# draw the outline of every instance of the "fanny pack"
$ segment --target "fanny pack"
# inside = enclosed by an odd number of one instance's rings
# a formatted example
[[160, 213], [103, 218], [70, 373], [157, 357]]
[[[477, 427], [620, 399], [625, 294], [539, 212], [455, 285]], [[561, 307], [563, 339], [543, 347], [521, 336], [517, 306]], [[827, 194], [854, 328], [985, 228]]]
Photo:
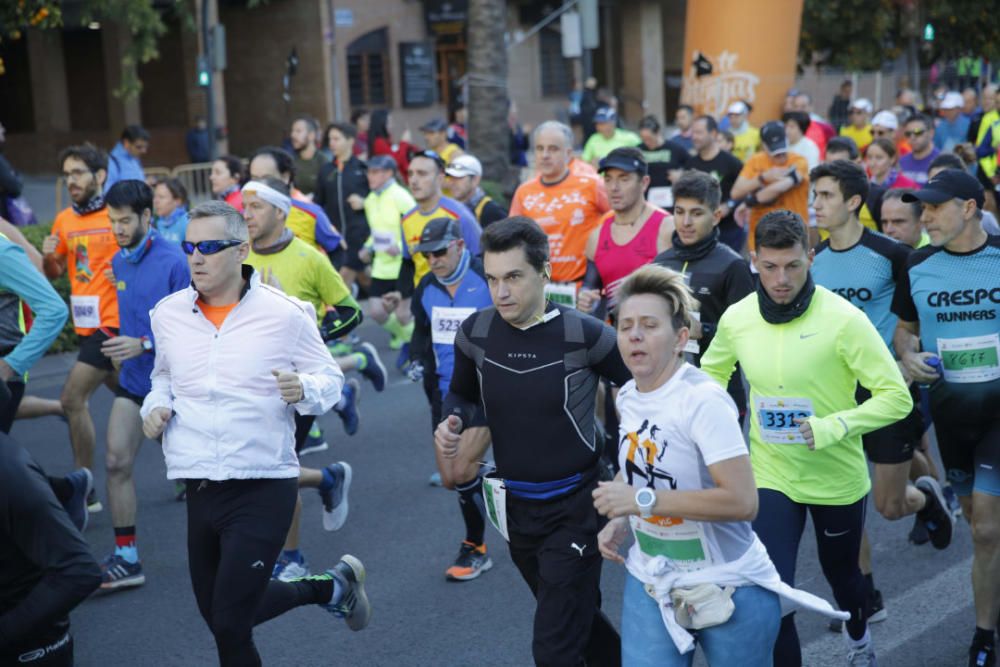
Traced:
[[[732, 598], [736, 589], [732, 586], [721, 587], [715, 584], [705, 583], [689, 588], [673, 588], [670, 593], [676, 621], [682, 627], [689, 630], [696, 630], [721, 625], [729, 620], [736, 608]], [[646, 592], [656, 600], [651, 586], [646, 585]]]

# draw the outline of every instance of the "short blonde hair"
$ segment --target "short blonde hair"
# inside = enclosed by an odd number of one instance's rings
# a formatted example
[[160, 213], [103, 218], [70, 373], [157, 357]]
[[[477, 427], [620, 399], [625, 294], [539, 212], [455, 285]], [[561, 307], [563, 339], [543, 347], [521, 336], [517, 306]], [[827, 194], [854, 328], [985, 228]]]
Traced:
[[619, 312], [625, 301], [631, 297], [644, 294], [651, 294], [661, 297], [667, 302], [671, 318], [671, 323], [675, 331], [684, 327], [691, 328], [691, 312], [695, 310], [692, 294], [682, 274], [658, 265], [650, 264], [641, 267], [628, 276], [617, 289], [616, 294], [618, 302], [617, 311]]

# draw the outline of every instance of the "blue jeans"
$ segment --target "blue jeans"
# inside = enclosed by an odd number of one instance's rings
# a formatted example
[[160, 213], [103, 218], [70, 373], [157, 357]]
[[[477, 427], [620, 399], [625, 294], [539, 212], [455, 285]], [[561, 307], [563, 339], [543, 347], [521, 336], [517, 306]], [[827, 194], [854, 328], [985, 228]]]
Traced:
[[[775, 593], [756, 586], [737, 587], [732, 599], [735, 605], [734, 613], [726, 623], [692, 632], [697, 644], [701, 646], [711, 667], [724, 667], [732, 665], [743, 667], [771, 667], [773, 647], [778, 633], [781, 613], [779, 599]], [[693, 662], [695, 651], [680, 655], [664, 624], [658, 605], [646, 592], [642, 584], [632, 574], [627, 574], [624, 592], [621, 633], [623, 667], [689, 667]]]

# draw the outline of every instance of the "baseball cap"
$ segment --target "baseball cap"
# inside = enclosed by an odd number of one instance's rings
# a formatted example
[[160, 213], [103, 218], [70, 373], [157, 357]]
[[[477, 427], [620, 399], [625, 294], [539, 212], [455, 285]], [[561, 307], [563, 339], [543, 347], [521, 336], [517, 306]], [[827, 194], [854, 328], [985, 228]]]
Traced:
[[421, 132], [434, 132], [447, 130], [448, 124], [446, 120], [440, 117], [436, 117], [429, 121], [419, 128]]
[[944, 110], [951, 109], [959, 109], [963, 107], [964, 103], [962, 95], [957, 92], [951, 91], [946, 93], [940, 104], [940, 109]]
[[764, 144], [769, 154], [778, 154], [787, 152], [788, 148], [786, 133], [785, 128], [783, 123], [779, 121], [769, 121], [762, 126], [760, 132], [761, 140]]
[[596, 123], [609, 122], [615, 122], [617, 119], [617, 115], [614, 109], [607, 107], [602, 107], [595, 112], [593, 121]]
[[459, 224], [456, 219], [442, 217], [430, 220], [425, 226], [421, 234], [419, 244], [414, 248], [414, 252], [423, 253], [435, 252], [444, 249], [452, 242], [462, 238]]
[[385, 169], [386, 170], [395, 170], [397, 165], [393, 157], [388, 155], [375, 155], [368, 159], [367, 166], [369, 170]]
[[464, 154], [453, 159], [446, 167], [445, 172], [447, 175], [455, 177], [482, 176], [482, 166], [479, 160], [473, 156], [468, 154]]
[[893, 130], [898, 129], [898, 119], [893, 112], [886, 110], [880, 111], [873, 117], [871, 122], [872, 126], [878, 126]]
[[976, 201], [977, 208], [982, 209], [984, 204], [984, 190], [978, 179], [964, 170], [954, 169], [945, 169], [938, 173], [932, 178], [919, 190], [909, 193], [903, 194], [901, 198], [905, 202], [911, 203], [916, 201], [934, 204], [942, 204], [954, 198], [965, 200], [972, 199]]
[[632, 172], [646, 175], [648, 168], [646, 161], [641, 156], [636, 149], [623, 149], [619, 148], [612, 151], [599, 162], [598, 171], [600, 174], [609, 169], [619, 169], [626, 172]]
[[865, 111], [867, 113], [871, 113], [873, 110], [873, 105], [868, 99], [864, 98], [858, 98], [852, 102], [849, 108], [852, 109], [857, 109]]
[[746, 104], [742, 101], [738, 101], [733, 103], [728, 107], [727, 111], [727, 115], [732, 114], [744, 114], [748, 113], [748, 108]]

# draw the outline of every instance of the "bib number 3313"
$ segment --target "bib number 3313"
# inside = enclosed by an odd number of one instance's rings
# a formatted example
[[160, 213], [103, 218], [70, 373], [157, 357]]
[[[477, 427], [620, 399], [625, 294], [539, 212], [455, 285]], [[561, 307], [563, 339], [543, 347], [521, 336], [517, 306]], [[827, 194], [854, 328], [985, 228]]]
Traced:
[[774, 444], [804, 444], [805, 440], [795, 419], [806, 419], [814, 414], [813, 407], [811, 400], [806, 398], [789, 398], [757, 397], [756, 402], [758, 424], [762, 438], [767, 442]]

